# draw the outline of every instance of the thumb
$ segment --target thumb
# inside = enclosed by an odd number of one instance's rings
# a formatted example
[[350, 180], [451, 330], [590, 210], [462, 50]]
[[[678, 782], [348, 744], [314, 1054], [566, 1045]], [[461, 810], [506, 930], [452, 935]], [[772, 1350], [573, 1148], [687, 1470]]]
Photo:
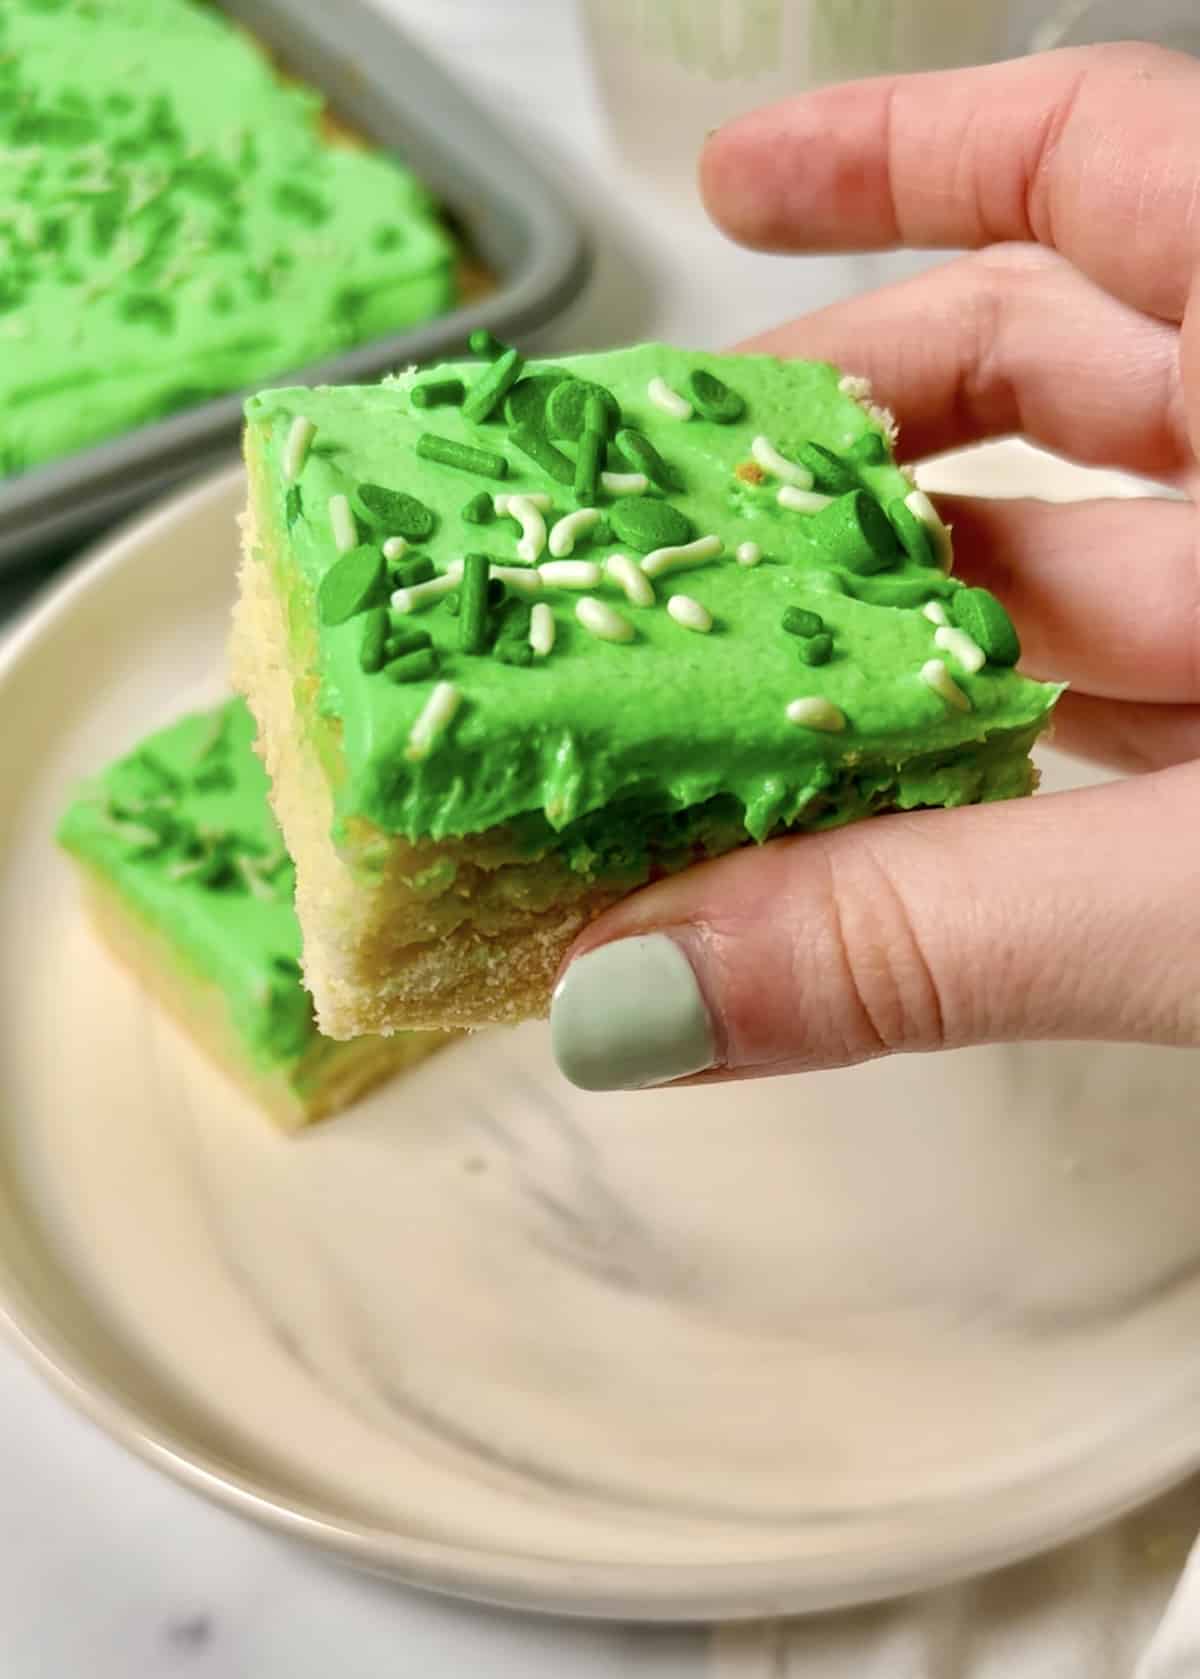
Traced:
[[1090, 1038], [1200, 1045], [1200, 884], [1195, 837], [1200, 820], [1200, 766], [1190, 765], [1121, 784], [1016, 803], [878, 817], [847, 829], [783, 839], [698, 866], [638, 892], [598, 919], [576, 943], [553, 996], [551, 1019], [554, 1052], [564, 1076], [584, 1089], [640, 1088], [707, 1071], [733, 1077], [840, 1067], [884, 1054], [1026, 1038]]

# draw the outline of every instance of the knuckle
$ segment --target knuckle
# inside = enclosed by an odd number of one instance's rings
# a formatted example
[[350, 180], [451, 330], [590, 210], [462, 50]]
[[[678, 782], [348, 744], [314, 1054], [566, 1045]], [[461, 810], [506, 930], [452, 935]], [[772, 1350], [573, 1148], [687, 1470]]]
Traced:
[[854, 843], [830, 846], [828, 910], [845, 989], [847, 1031], [869, 1044], [871, 1054], [943, 1048], [949, 1043], [942, 982], [926, 950], [918, 918], [902, 886], [885, 859], [856, 834]]

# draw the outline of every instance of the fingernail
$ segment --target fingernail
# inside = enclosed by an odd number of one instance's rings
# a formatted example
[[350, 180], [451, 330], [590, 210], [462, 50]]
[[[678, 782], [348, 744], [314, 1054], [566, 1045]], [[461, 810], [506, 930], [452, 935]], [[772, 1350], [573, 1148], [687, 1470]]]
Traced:
[[716, 1057], [712, 1024], [692, 967], [679, 944], [666, 934], [659, 933], [613, 941], [572, 961], [554, 992], [550, 1016], [553, 1051], [560, 1070], [573, 1085], [592, 1091], [644, 1088], [698, 1072], [712, 1066]]

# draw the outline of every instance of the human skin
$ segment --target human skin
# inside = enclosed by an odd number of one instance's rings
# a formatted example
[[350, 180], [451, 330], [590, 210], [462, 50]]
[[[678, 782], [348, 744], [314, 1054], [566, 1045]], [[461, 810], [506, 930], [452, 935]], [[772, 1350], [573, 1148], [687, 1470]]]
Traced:
[[[556, 1001], [588, 971], [579, 958], [630, 935], [663, 934], [686, 955], [708, 1023], [707, 1050], [683, 1063], [640, 1045], [637, 1083], [661, 1082], [687, 1070], [709, 1080], [838, 1067], [886, 1054], [1001, 1040], [1071, 1038], [1200, 1045], [1200, 520], [1193, 500], [1095, 501], [1072, 505], [962, 499], [949, 502], [960, 574], [995, 591], [1020, 625], [1030, 674], [1071, 683], [1059, 707], [1056, 744], [1128, 773], [1103, 787], [1000, 805], [895, 816], [741, 851], [642, 890], [599, 918], [573, 947]], [[1151, 47], [1125, 46], [1061, 52], [989, 68], [873, 81], [826, 89], [750, 114], [712, 135], [700, 160], [701, 189], [711, 215], [737, 241], [778, 253], [938, 246], [971, 251], [920, 277], [786, 325], [740, 348], [831, 360], [872, 380], [876, 398], [899, 413], [907, 458], [1014, 432], [1081, 462], [1127, 469], [1170, 481], [1195, 498], [1200, 476], [1200, 62]]]

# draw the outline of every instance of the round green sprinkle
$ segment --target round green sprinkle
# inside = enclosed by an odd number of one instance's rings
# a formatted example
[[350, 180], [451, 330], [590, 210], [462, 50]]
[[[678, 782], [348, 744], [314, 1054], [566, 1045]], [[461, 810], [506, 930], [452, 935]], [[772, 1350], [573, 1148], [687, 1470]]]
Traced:
[[493, 498], [487, 491], [481, 491], [464, 505], [461, 511], [461, 517], [465, 522], [475, 524], [486, 524], [492, 522], [495, 516]]
[[798, 646], [799, 655], [803, 663], [812, 666], [824, 665], [831, 657], [833, 649], [833, 638], [827, 633], [821, 633], [799, 641]]
[[460, 592], [459, 643], [461, 651], [466, 654], [481, 654], [488, 649], [488, 591], [490, 558], [486, 554], [472, 553], [465, 556]]
[[547, 370], [535, 375], [522, 377], [510, 390], [505, 399], [505, 418], [509, 425], [525, 424], [544, 430], [546, 425], [546, 404], [553, 389], [570, 377], [564, 370]]
[[362, 670], [369, 673], [379, 671], [385, 662], [385, 649], [388, 637], [389, 621], [387, 610], [382, 606], [370, 608], [364, 616], [359, 658]]
[[318, 591], [318, 605], [320, 620], [324, 625], [333, 626], [343, 623], [355, 616], [385, 602], [388, 592], [386, 564], [377, 548], [363, 545], [350, 550], [339, 558], [321, 580]]
[[424, 647], [405, 653], [389, 661], [383, 668], [383, 674], [390, 680], [397, 683], [405, 683], [422, 680], [433, 676], [437, 669], [437, 657], [433, 647]]
[[508, 599], [508, 591], [504, 581], [498, 578], [492, 577], [488, 581], [487, 597], [490, 606], [494, 608], [499, 606]]
[[454, 591], [443, 597], [442, 606], [449, 616], [456, 618], [460, 615], [460, 600], [458, 591]]
[[469, 445], [431, 433], [424, 433], [418, 438], [415, 448], [419, 457], [432, 462], [488, 477], [502, 479], [508, 474], [508, 463], [505, 457], [489, 450]]
[[877, 432], [872, 430], [865, 433], [857, 439], [847, 452], [850, 458], [858, 464], [869, 465], [880, 464], [888, 458], [888, 449], [883, 437]]
[[813, 474], [816, 489], [824, 493], [837, 496], [847, 494], [858, 487], [858, 479], [855, 470], [834, 453], [816, 442], [805, 442], [795, 452], [795, 458]]
[[899, 557], [899, 543], [891, 524], [879, 504], [864, 490], [855, 490], [836, 499], [820, 512], [808, 517], [804, 525], [804, 535], [822, 550], [823, 557], [827, 562], [863, 576], [889, 569]]
[[825, 630], [824, 620], [819, 614], [797, 606], [788, 606], [784, 611], [781, 621], [782, 627], [789, 634], [804, 638], [812, 638]]
[[685, 545], [693, 536], [693, 526], [687, 516], [667, 503], [642, 496], [623, 498], [612, 507], [609, 516], [613, 531], [619, 541], [643, 553], [663, 547]]
[[527, 666], [532, 662], [533, 652], [529, 642], [529, 630], [533, 611], [527, 602], [509, 598], [497, 614], [497, 629], [493, 643], [493, 655], [502, 662], [520, 667]]
[[465, 395], [465, 387], [463, 381], [456, 379], [431, 380], [412, 389], [410, 398], [413, 408], [424, 409], [441, 405], [458, 405], [462, 403]]
[[473, 355], [492, 360], [496, 359], [504, 353], [506, 347], [485, 328], [479, 328], [471, 332], [468, 338], [468, 345]]
[[720, 379], [705, 369], [696, 369], [689, 377], [689, 388], [691, 399], [696, 410], [703, 418], [721, 424], [733, 423], [743, 416], [746, 406], [744, 399]]
[[926, 566], [937, 566], [937, 561], [930, 538], [923, 523], [915, 516], [903, 498], [897, 498], [888, 504], [887, 513], [905, 552], [915, 563]]
[[646, 436], [637, 430], [627, 428], [617, 431], [615, 439], [616, 449], [633, 470], [641, 472], [660, 488], [673, 492], [682, 492], [685, 487], [682, 475], [674, 465], [664, 459]]
[[613, 543], [613, 533], [611, 523], [603, 513], [587, 534], [593, 547], [599, 547]]
[[509, 434], [512, 443], [550, 477], [565, 485], [573, 485], [575, 477], [575, 464], [550, 441], [546, 435], [535, 427], [527, 424], [518, 424], [512, 428]]
[[423, 582], [431, 580], [435, 574], [435, 569], [432, 561], [428, 555], [419, 555], [393, 563], [389, 570], [392, 587], [411, 587]]
[[948, 613], [953, 623], [971, 637], [984, 653], [988, 661], [997, 666], [1012, 667], [1021, 657], [1021, 646], [1017, 631], [1007, 611], [996, 597], [984, 588], [964, 588], [955, 591], [946, 601]]
[[429, 537], [435, 528], [436, 518], [432, 511], [413, 496], [371, 483], [361, 483], [351, 495], [351, 505], [357, 516], [372, 530], [388, 535], [400, 535], [408, 541], [420, 541]]
[[584, 434], [588, 397], [595, 396], [603, 403], [606, 435], [610, 435], [620, 425], [620, 409], [616, 398], [606, 389], [598, 384], [571, 378], [557, 385], [550, 393], [546, 408], [546, 416], [550, 430], [557, 436], [576, 441]]
[[524, 365], [524, 357], [515, 349], [508, 349], [484, 371], [465, 398], [462, 407], [464, 417], [474, 424], [480, 424], [489, 418], [518, 378]]

